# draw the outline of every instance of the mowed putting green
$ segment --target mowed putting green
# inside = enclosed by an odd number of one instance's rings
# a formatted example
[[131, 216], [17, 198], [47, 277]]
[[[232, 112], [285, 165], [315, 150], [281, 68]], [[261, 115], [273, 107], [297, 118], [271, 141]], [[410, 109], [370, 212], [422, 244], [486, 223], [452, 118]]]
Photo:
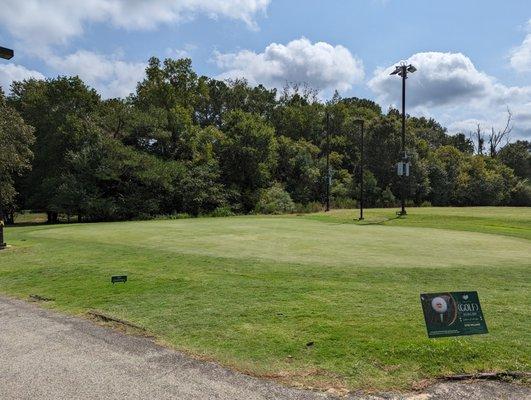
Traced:
[[[13, 247], [0, 253], [0, 293], [24, 298], [33, 293], [56, 300], [42, 305], [81, 315], [93, 308], [140, 325], [168, 345], [250, 373], [308, 386], [382, 390], [406, 388], [423, 379], [456, 373], [487, 371], [529, 371], [530, 350], [531, 208], [428, 208], [411, 210], [406, 218], [394, 219], [394, 210], [368, 210], [366, 221], [355, 223], [356, 209], [300, 216], [211, 218], [49, 226], [35, 225], [7, 229], [6, 238]], [[427, 339], [419, 299], [420, 292], [478, 290], [490, 333], [482, 336], [438, 339]], [[111, 286], [110, 275], [128, 274], [128, 283]]]

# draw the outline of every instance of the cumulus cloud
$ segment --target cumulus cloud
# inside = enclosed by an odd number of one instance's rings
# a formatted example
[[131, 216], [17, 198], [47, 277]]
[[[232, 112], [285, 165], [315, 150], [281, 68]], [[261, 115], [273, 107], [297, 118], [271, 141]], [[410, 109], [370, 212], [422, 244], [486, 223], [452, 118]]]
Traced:
[[193, 44], [188, 43], [182, 48], [167, 48], [165, 52], [166, 56], [174, 59], [187, 58], [191, 58], [191, 53], [197, 49], [197, 46]]
[[345, 91], [351, 88], [353, 84], [361, 82], [364, 77], [363, 62], [351, 54], [348, 49], [340, 45], [334, 46], [325, 42], [311, 43], [306, 37], [291, 41], [287, 45], [274, 43], [267, 46], [263, 52], [259, 53], [247, 50], [242, 50], [235, 53], [214, 53], [214, 60], [223, 73], [217, 77], [223, 79], [232, 78], [245, 78], [252, 84], [262, 84], [272, 87], [281, 88], [288, 82], [304, 83], [320, 91], [333, 90]]
[[70, 0], [3, 0], [0, 16], [0, 23], [15, 37], [24, 42], [29, 51], [37, 52], [50, 45], [67, 43], [69, 39], [82, 34], [85, 26], [90, 23], [109, 22], [115, 26], [130, 30], [154, 28], [161, 24], [179, 23], [200, 14], [214, 19], [223, 17], [242, 21], [252, 28], [256, 28], [255, 16], [266, 11], [271, 0], [107, 0], [88, 0], [78, 1], [74, 3]]
[[[448, 127], [450, 131], [473, 131], [478, 123], [485, 129], [495, 128], [505, 122], [507, 106], [512, 110], [515, 136], [528, 138], [531, 134], [531, 123], [525, 116], [527, 111], [525, 105], [531, 102], [531, 86], [505, 86], [493, 77], [479, 70], [468, 57], [460, 53], [425, 52], [415, 54], [405, 61], [416, 66], [418, 71], [408, 77], [407, 84], [407, 107], [410, 114], [434, 117]], [[377, 69], [368, 84], [384, 107], [392, 105], [397, 106], [401, 103], [401, 79], [389, 75], [394, 69], [394, 64], [387, 67]]]
[[4, 91], [4, 92], [8, 92], [12, 82], [15, 81], [21, 81], [25, 79], [35, 78], [36, 79], [44, 79], [44, 75], [37, 71], [28, 69], [22, 65], [12, 64], [0, 64], [0, 85]]
[[47, 64], [62, 74], [69, 75], [77, 75], [91, 86], [97, 89], [104, 98], [121, 97], [125, 97], [135, 90], [136, 85], [144, 76], [146, 64], [144, 63], [127, 62], [120, 59], [118, 54], [109, 56], [84, 50], [80, 50], [76, 52], [63, 57], [51, 55], [46, 60]]
[[[472, 112], [454, 110], [453, 117], [446, 116], [442, 118], [448, 121], [447, 129], [451, 132], [469, 133], [476, 131], [478, 124], [482, 130], [489, 133], [492, 127], [496, 131], [504, 130], [507, 119], [507, 111], [499, 109], [488, 110]], [[513, 128], [511, 134], [511, 138], [516, 139], [520, 139], [531, 140], [531, 102], [526, 104], [513, 104], [510, 109], [512, 115], [511, 124]], [[478, 116], [477, 118], [466, 118], [466, 114], [474, 114]], [[465, 119], [459, 119], [460, 117]]]
[[510, 64], [516, 71], [521, 72], [527, 72], [531, 71], [531, 18], [528, 22], [528, 33], [521, 45], [513, 49], [510, 54]]
[[[407, 81], [409, 105], [414, 106], [438, 106], [463, 101], [483, 99], [491, 94], [495, 84], [494, 79], [482, 72], [478, 71], [470, 59], [461, 53], [424, 52], [415, 54], [405, 61], [414, 65], [419, 70]], [[368, 85], [380, 98], [383, 102], [390, 103], [398, 102], [401, 95], [401, 80], [389, 74], [394, 70], [394, 64], [385, 68], [377, 69], [373, 78], [369, 81]]]

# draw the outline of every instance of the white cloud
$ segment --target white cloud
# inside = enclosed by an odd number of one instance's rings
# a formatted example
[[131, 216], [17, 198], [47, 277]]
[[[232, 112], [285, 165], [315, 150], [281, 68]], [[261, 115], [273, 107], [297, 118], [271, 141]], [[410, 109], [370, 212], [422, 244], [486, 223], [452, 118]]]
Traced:
[[57, 56], [50, 56], [45, 60], [50, 66], [62, 74], [71, 75], [77, 75], [91, 86], [97, 89], [104, 98], [119, 97], [125, 97], [135, 90], [136, 84], [144, 77], [146, 64], [142, 63], [127, 62], [119, 59], [118, 55], [113, 55], [109, 56], [84, 50], [80, 50], [76, 52], [63, 57]]
[[510, 64], [516, 71], [521, 72], [527, 72], [531, 71], [531, 18], [528, 22], [528, 33], [521, 45], [513, 49], [510, 54]]
[[197, 49], [197, 46], [193, 44], [188, 43], [182, 48], [167, 48], [165, 52], [166, 56], [170, 58], [176, 59], [187, 58], [191, 58], [191, 54], [193, 51]]
[[14, 81], [21, 81], [25, 79], [35, 78], [36, 79], [44, 79], [44, 75], [37, 71], [28, 69], [22, 65], [12, 64], [0, 64], [0, 85], [4, 91], [4, 92], [8, 92], [11, 84]]
[[[478, 118], [455, 119], [444, 117], [449, 123], [447, 127], [451, 133], [455, 133], [459, 132], [467, 134], [476, 131], [478, 123], [483, 132], [489, 133], [493, 127], [495, 131], [503, 130], [507, 121], [507, 111], [500, 108], [501, 109], [471, 113], [478, 116]], [[513, 104], [510, 109], [512, 115], [511, 124], [513, 129], [510, 135], [511, 139], [522, 139], [531, 140], [531, 102], [526, 104]], [[462, 117], [468, 114], [456, 111], [454, 114], [455, 117]]]
[[[531, 86], [516, 86], [510, 87], [498, 82], [495, 78], [477, 69], [470, 59], [461, 53], [426, 52], [415, 54], [405, 61], [414, 65], [418, 71], [408, 76], [406, 105], [408, 113], [433, 117], [448, 127], [451, 132], [462, 131], [473, 131], [479, 122], [484, 129], [496, 128], [505, 123], [507, 106], [512, 110], [515, 137], [531, 137], [531, 121], [525, 118], [527, 104], [531, 102]], [[394, 64], [384, 68], [378, 68], [368, 84], [384, 107], [390, 105], [399, 106], [401, 101], [401, 78], [389, 75], [394, 69]]]
[[267, 86], [279, 88], [284, 86], [286, 82], [304, 83], [320, 91], [333, 90], [345, 91], [351, 88], [353, 84], [361, 82], [365, 76], [362, 61], [351, 54], [348, 49], [340, 45], [334, 46], [324, 42], [311, 43], [306, 37], [291, 41], [286, 45], [274, 43], [268, 45], [262, 53], [245, 50], [234, 53], [215, 53], [214, 58], [219, 68], [224, 71], [218, 78], [224, 79], [231, 78], [245, 78], [252, 84], [263, 84]]
[[[495, 83], [493, 79], [484, 73], [477, 70], [469, 58], [460, 53], [425, 52], [416, 54], [405, 61], [412, 64], [417, 68], [417, 72], [409, 76], [407, 83], [408, 104], [412, 106], [438, 106], [462, 101], [481, 100], [490, 95]], [[373, 77], [368, 84], [384, 103], [393, 103], [399, 101], [401, 94], [401, 80], [396, 76], [389, 75], [394, 69], [394, 65], [377, 69]]]
[[[38, 57], [59, 74], [64, 75], [79, 75], [85, 82], [99, 90], [104, 98], [126, 96], [134, 90], [137, 82], [144, 77], [145, 63], [123, 61], [121, 56], [115, 55], [108, 56], [80, 49], [73, 54], [61, 55], [56, 46], [68, 44], [72, 38], [82, 35], [86, 25], [93, 23], [109, 23], [116, 27], [131, 30], [153, 29], [162, 24], [177, 23], [191, 19], [200, 14], [214, 19], [223, 17], [242, 21], [252, 28], [256, 28], [255, 16], [266, 11], [270, 0], [85, 0], [81, 1], [63, 0], [2, 0], [0, 16], [0, 24], [8, 30], [12, 36], [20, 41], [17, 46], [25, 52]], [[9, 86], [10, 82], [30, 76], [43, 77], [39, 72], [26, 70], [24, 67], [8, 64], [0, 69], [0, 83], [5, 86]], [[186, 45], [182, 50], [169, 50], [169, 57], [186, 57], [195, 47], [191, 45]]]
[[27, 51], [38, 53], [50, 45], [67, 43], [71, 38], [82, 34], [85, 26], [90, 23], [109, 22], [115, 26], [129, 30], [152, 29], [161, 24], [169, 24], [191, 19], [200, 14], [214, 19], [223, 17], [242, 21], [252, 28], [256, 28], [255, 16], [266, 11], [271, 0], [85, 0], [81, 1], [61, 0], [3, 0], [0, 15], [0, 23], [15, 37], [23, 42]]

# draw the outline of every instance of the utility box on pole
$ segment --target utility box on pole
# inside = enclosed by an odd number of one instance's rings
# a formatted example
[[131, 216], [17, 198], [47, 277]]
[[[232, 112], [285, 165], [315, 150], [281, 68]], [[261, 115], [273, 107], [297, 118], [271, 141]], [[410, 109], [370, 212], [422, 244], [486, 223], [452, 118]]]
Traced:
[[410, 162], [401, 162], [397, 163], [397, 172], [398, 176], [403, 177], [409, 177], [410, 175]]

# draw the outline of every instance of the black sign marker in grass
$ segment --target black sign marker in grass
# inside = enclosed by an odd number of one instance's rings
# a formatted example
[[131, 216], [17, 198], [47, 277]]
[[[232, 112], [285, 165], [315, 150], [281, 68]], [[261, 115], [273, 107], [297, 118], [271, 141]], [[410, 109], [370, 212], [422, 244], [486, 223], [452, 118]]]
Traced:
[[477, 292], [474, 291], [470, 292], [454, 292], [422, 294], [420, 295], [424, 315], [429, 338], [482, 334], [486, 334], [488, 331], [480, 304]]
[[111, 281], [113, 285], [116, 283], [123, 283], [127, 282], [127, 276], [125, 275], [121, 275], [117, 276], [113, 276], [111, 277]]

